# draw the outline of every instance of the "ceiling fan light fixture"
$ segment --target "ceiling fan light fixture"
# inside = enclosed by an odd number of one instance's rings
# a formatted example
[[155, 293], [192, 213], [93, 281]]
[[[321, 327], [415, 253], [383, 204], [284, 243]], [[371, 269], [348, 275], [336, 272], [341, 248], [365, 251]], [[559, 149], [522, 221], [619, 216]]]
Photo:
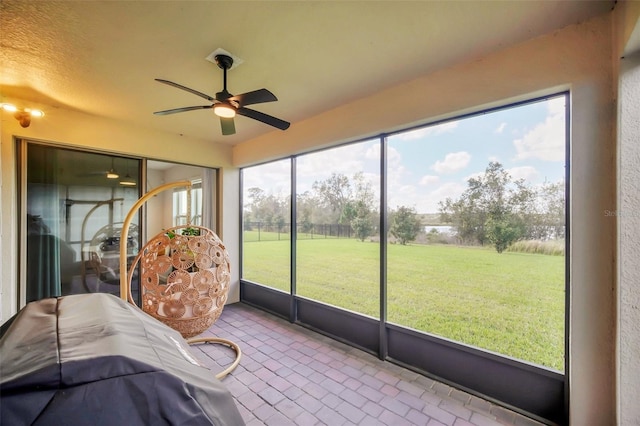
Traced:
[[227, 118], [231, 118], [235, 117], [236, 113], [234, 109], [230, 106], [226, 104], [222, 103], [217, 104], [213, 106], [214, 113], [220, 117]]
[[235, 134], [234, 118], [236, 114], [253, 119], [282, 130], [289, 129], [290, 123], [253, 109], [245, 108], [249, 105], [277, 101], [276, 96], [267, 89], [260, 89], [236, 95], [229, 93], [227, 89], [227, 71], [231, 69], [237, 61], [225, 51], [218, 49], [206, 58], [223, 70], [223, 89], [215, 94], [215, 98], [206, 94], [168, 80], [156, 79], [158, 82], [169, 85], [188, 92], [212, 102], [207, 105], [191, 106], [153, 112], [157, 115], [163, 115], [203, 109], [213, 109], [215, 115], [219, 116], [223, 135], [231, 135]]

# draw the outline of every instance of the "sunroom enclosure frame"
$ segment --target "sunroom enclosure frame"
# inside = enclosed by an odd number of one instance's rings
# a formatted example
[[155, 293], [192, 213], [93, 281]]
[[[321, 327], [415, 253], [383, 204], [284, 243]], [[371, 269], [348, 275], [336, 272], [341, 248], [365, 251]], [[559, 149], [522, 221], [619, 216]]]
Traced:
[[[564, 424], [568, 422], [569, 410], [569, 352], [570, 250], [570, 201], [569, 197], [570, 167], [570, 92], [564, 91], [429, 123], [430, 126], [532, 103], [557, 96], [565, 96], [565, 230], [564, 367], [564, 374], [529, 363], [490, 352], [441, 337], [410, 329], [387, 322], [387, 232], [380, 232], [380, 320], [296, 295], [296, 226], [291, 226], [290, 243], [290, 292], [286, 293], [242, 278], [242, 242], [240, 260], [240, 300], [288, 320], [373, 354], [382, 360], [392, 362], [550, 424]], [[426, 125], [422, 125], [392, 133], [384, 133], [365, 140], [379, 139], [381, 145], [380, 160], [380, 205], [379, 230], [388, 230], [387, 191], [387, 137]], [[291, 200], [296, 200], [296, 160], [300, 155], [289, 156], [291, 168]], [[241, 169], [240, 178], [240, 222], [244, 227], [242, 191], [243, 182]], [[297, 223], [296, 202], [290, 202], [290, 223]], [[244, 230], [240, 229], [241, 243]]]

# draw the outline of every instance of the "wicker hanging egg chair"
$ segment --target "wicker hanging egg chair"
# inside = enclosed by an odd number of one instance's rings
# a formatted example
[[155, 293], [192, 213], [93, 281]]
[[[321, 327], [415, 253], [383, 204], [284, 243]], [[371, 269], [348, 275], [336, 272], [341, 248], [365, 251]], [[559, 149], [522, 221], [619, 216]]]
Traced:
[[[141, 308], [147, 313], [178, 331], [186, 338], [194, 337], [205, 331], [219, 318], [227, 299], [230, 280], [230, 266], [229, 257], [225, 247], [217, 235], [209, 229], [192, 225], [184, 225], [171, 228], [151, 239], [142, 249], [132, 264], [133, 269], [140, 263]], [[129, 273], [129, 285], [133, 275]]]
[[[188, 219], [187, 224], [173, 227], [165, 230], [149, 240], [138, 253], [129, 267], [127, 274], [121, 274], [120, 298], [126, 299], [131, 303], [136, 304], [131, 292], [133, 276], [139, 276], [142, 310], [180, 333], [189, 344], [204, 343], [216, 343], [228, 346], [236, 352], [236, 359], [228, 368], [215, 376], [222, 379], [240, 363], [241, 351], [237, 344], [225, 339], [214, 337], [192, 338], [208, 330], [220, 316], [226, 302], [230, 284], [230, 259], [224, 244], [214, 231], [204, 227], [191, 224]], [[191, 218], [190, 205], [190, 194], [191, 182], [186, 181], [166, 184], [148, 192], [135, 203], [124, 221], [122, 238], [126, 241], [127, 231], [135, 213], [143, 203], [152, 196], [166, 189], [183, 186], [187, 188], [187, 217]], [[126, 258], [122, 255], [124, 246], [121, 241], [120, 271], [127, 271]]]

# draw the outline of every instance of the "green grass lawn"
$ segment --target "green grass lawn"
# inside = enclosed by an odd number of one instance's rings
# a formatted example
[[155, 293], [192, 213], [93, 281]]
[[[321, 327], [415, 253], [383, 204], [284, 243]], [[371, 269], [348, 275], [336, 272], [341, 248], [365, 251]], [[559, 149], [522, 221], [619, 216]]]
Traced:
[[[388, 321], [519, 359], [563, 371], [564, 364], [564, 256], [506, 252], [499, 254], [492, 249], [435, 245], [389, 245], [387, 281]], [[297, 240], [297, 291], [299, 295], [374, 317], [379, 318], [379, 244], [348, 239], [332, 239], [317, 238]], [[286, 236], [269, 238], [263, 232], [259, 243], [254, 233], [246, 232], [244, 248], [244, 278], [289, 292], [289, 242]]]

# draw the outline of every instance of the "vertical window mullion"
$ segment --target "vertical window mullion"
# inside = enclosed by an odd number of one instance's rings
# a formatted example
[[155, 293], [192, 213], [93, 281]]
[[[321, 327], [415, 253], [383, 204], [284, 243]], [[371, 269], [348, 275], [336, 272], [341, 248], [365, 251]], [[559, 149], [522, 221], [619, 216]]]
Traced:
[[388, 221], [387, 202], [387, 137], [383, 135], [380, 139], [380, 213], [379, 221], [380, 255], [380, 315], [379, 322], [380, 328], [379, 339], [379, 357], [384, 360], [387, 356], [388, 352], [388, 346], [386, 329], [387, 313], [387, 225]]
[[296, 286], [296, 274], [297, 224], [297, 182], [296, 175], [297, 171], [296, 166], [296, 157], [291, 157], [291, 185], [290, 192], [291, 196], [290, 207], [290, 277], [291, 288], [290, 293], [291, 298], [290, 319], [291, 322], [295, 322], [297, 319]]

